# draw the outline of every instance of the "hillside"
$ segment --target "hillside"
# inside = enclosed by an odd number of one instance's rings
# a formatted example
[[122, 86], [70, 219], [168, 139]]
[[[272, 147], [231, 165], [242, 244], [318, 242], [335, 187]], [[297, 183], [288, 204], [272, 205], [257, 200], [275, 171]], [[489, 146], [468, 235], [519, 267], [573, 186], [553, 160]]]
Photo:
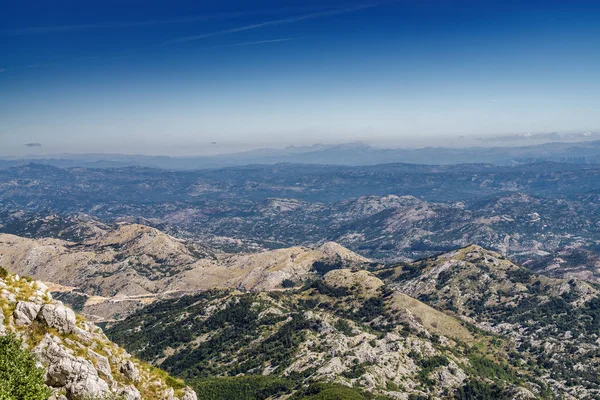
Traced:
[[44, 284], [30, 279], [9, 274], [5, 270], [0, 268], [0, 335], [17, 335], [34, 355], [38, 363], [44, 368], [46, 384], [51, 388], [55, 399], [81, 400], [95, 398], [108, 398], [109, 394], [128, 400], [166, 400], [196, 400], [196, 394], [179, 380], [173, 378], [161, 371], [135, 359], [122, 348], [111, 342], [98, 327], [82, 318], [61, 303], [54, 300]]
[[306, 386], [312, 387], [319, 382], [353, 388], [358, 399], [379, 397], [392, 399], [461, 398], [461, 393], [480, 394], [494, 393], [497, 399], [531, 399], [545, 396], [545, 386], [526, 372], [506, 364], [507, 354], [493, 343], [501, 342], [494, 336], [474, 331], [466, 324], [401, 293], [395, 292], [369, 272], [336, 269], [300, 288], [268, 293], [241, 293], [233, 291], [212, 291], [199, 295], [158, 302], [111, 326], [107, 331], [108, 335], [140, 357], [178, 376], [189, 379], [202, 399], [226, 399], [222, 396], [203, 397], [206, 388], [216, 385], [229, 388], [247, 384], [259, 386], [270, 380], [273, 398], [285, 398], [285, 392], [297, 393], [291, 398], [300, 398]]
[[573, 398], [595, 398], [600, 395], [600, 381], [596, 372], [600, 364], [598, 338], [600, 327], [600, 317], [598, 313], [600, 302], [599, 291], [596, 286], [584, 281], [550, 278], [536, 274], [511, 262], [499, 254], [476, 246], [469, 246], [458, 250], [391, 269], [383, 270], [379, 274], [397, 290], [414, 297], [438, 309], [448, 310], [461, 319], [473, 324], [483, 331], [500, 335], [510, 340], [506, 348], [512, 365], [525, 366], [532, 374], [543, 378], [556, 394], [564, 390]]
[[270, 290], [280, 288], [284, 282], [298, 283], [316, 274], [315, 267], [362, 265], [370, 261], [334, 243], [326, 243], [316, 247], [294, 247], [250, 254], [232, 254], [222, 253], [196, 243], [177, 239], [153, 228], [137, 224], [122, 224], [113, 229], [102, 231], [80, 242], [73, 242], [52, 238], [32, 239], [6, 234], [0, 234], [0, 262], [11, 272], [35, 277], [40, 280], [53, 283], [52, 290], [64, 293], [58, 296], [64, 300], [78, 306], [78, 310], [92, 316], [109, 319], [122, 316], [158, 298], [177, 296], [182, 293], [195, 292], [217, 288], [235, 288], [243, 290]]

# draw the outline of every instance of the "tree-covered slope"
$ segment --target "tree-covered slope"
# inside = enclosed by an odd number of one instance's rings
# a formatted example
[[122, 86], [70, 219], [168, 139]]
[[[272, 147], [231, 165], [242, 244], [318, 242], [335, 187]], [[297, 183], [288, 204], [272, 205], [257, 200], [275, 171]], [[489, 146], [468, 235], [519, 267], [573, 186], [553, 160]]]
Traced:
[[492, 393], [487, 398], [543, 398], [547, 394], [545, 385], [517, 366], [508, 365], [501, 338], [471, 329], [468, 323], [461, 322], [416, 300], [397, 292], [367, 272], [343, 269], [332, 271], [300, 288], [266, 293], [244, 293], [232, 291], [216, 291], [156, 303], [113, 325], [106, 331], [109, 336], [141, 358], [185, 379], [196, 388], [200, 399], [222, 399], [216, 393], [223, 389], [226, 393], [246, 393], [241, 398], [258, 399], [267, 392], [272, 398], [315, 399], [411, 398], [467, 398], [464, 393]]

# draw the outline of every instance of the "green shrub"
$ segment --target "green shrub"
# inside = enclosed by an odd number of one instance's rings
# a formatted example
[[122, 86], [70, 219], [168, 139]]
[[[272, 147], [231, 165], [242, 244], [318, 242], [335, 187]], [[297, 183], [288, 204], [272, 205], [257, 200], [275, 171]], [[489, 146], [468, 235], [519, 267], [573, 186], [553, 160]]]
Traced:
[[282, 378], [267, 376], [240, 376], [236, 377], [228, 377], [212, 378], [190, 381], [198, 396], [198, 400], [228, 400], [232, 399], [241, 400], [259, 400], [268, 398], [272, 396], [288, 393], [291, 389], [292, 384], [287, 380]]
[[514, 397], [508, 393], [496, 384], [492, 383], [486, 383], [475, 380], [469, 380], [461, 387], [456, 390], [454, 394], [454, 400], [508, 400]]
[[319, 275], [324, 276], [328, 272], [332, 270], [344, 268], [344, 264], [340, 259], [335, 261], [315, 261], [312, 265], [312, 269]]
[[4, 279], [5, 278], [7, 277], [9, 273], [8, 272], [6, 269], [0, 266], [0, 278]]
[[367, 398], [362, 394], [358, 390], [339, 385], [319, 382], [313, 384], [306, 388], [301, 390], [292, 397], [293, 400], [364, 400]]
[[334, 388], [330, 389], [327, 389], [313, 396], [303, 398], [303, 400], [365, 400], [365, 397], [356, 391], [352, 389], [348, 388]]
[[296, 286], [297, 284], [297, 283], [290, 279], [284, 279], [282, 282], [281, 286], [284, 288], [292, 288]]
[[44, 384], [44, 371], [36, 366], [36, 362], [32, 353], [23, 348], [21, 342], [12, 335], [0, 337], [0, 400], [46, 400], [50, 397], [51, 393], [50, 389]]

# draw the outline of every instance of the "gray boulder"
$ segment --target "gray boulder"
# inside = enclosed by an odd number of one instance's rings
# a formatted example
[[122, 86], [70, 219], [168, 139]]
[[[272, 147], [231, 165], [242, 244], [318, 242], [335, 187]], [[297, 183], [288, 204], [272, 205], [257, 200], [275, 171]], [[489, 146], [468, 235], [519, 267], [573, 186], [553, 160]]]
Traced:
[[44, 323], [48, 326], [56, 329], [62, 333], [74, 333], [76, 330], [76, 320], [75, 313], [70, 309], [61, 304], [45, 304], [41, 309], [37, 316], [38, 320]]
[[129, 360], [127, 360], [121, 365], [120, 370], [125, 376], [125, 377], [134, 382], [139, 382], [141, 378], [140, 377], [140, 373], [137, 367]]
[[51, 335], [47, 334], [37, 347], [35, 347], [33, 352], [37, 360], [46, 367], [46, 384], [51, 387], [64, 388], [67, 393], [68, 400], [83, 400], [92, 397], [99, 397], [110, 393], [109, 385], [101, 378], [91, 362], [81, 357], [75, 357], [65, 347], [60, 344], [60, 339], [52, 337]]
[[41, 305], [31, 302], [19, 301], [17, 304], [13, 314], [15, 321], [16, 326], [22, 326], [31, 324], [36, 318], [42, 307]]
[[107, 381], [111, 385], [114, 381], [114, 379], [111, 370], [110, 363], [108, 358], [89, 349], [87, 349], [88, 355], [94, 362], [97, 371], [100, 377]]
[[181, 396], [181, 400], [198, 400], [197, 395], [190, 387], [184, 389], [184, 393], [182, 397]]
[[124, 400], [141, 400], [141, 394], [132, 384], [121, 389], [120, 395], [122, 396]]

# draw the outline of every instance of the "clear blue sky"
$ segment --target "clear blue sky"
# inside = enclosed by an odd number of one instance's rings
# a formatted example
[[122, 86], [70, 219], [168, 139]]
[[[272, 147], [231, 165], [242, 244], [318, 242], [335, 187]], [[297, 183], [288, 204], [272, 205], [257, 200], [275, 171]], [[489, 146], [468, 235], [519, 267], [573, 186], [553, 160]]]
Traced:
[[[362, 141], [400, 144], [412, 138], [530, 132], [600, 130], [600, 2], [566, 1], [336, 1], [161, 1], [107, 1], [98, 2], [70, 1], [40, 1], [4, 2], [0, 16], [0, 155], [34, 152], [113, 152], [167, 154], [198, 154], [272, 145]], [[27, 142], [41, 142], [41, 147], [25, 148]]]

